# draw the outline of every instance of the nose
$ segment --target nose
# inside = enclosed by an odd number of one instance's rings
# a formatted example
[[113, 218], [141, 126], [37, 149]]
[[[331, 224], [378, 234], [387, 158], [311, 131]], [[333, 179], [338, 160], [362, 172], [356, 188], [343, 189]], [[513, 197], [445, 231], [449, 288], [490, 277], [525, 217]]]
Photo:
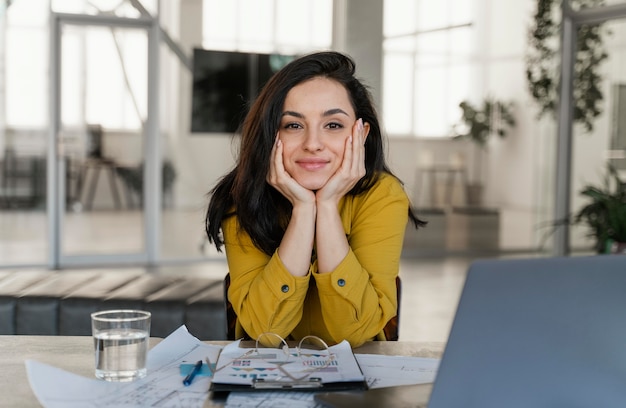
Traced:
[[320, 136], [321, 136], [317, 130], [313, 129], [307, 129], [305, 135], [303, 146], [304, 150], [311, 151], [317, 151], [322, 150], [324, 146]]

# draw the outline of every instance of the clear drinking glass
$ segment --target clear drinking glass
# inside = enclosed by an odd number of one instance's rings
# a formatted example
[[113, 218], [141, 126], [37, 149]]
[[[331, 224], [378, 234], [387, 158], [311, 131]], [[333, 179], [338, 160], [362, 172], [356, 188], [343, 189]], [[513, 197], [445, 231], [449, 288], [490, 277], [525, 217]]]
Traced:
[[94, 341], [95, 355], [95, 376], [108, 381], [132, 381], [139, 378], [145, 377], [147, 373], [146, 364], [148, 348], [148, 341], [150, 334], [151, 312], [136, 310], [108, 310], [91, 313], [92, 327], [92, 333]]

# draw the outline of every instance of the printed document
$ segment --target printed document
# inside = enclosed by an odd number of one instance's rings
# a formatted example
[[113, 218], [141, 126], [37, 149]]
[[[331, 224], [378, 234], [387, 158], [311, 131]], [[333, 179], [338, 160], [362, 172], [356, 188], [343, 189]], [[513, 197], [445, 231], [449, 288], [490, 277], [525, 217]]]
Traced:
[[183, 385], [180, 370], [180, 364], [194, 363], [207, 357], [215, 361], [222, 346], [207, 345], [194, 337], [187, 331], [186, 326], [182, 326], [149, 351], [147, 363], [148, 374], [144, 378], [128, 383], [109, 382], [93, 378], [87, 378], [44, 364], [30, 360], [26, 360], [26, 368], [31, 388], [41, 404], [48, 408], [61, 408], [74, 407], [89, 408], [122, 407], [126, 408], [139, 407], [162, 407], [166, 408], [183, 407], [202, 407], [208, 396], [210, 377], [197, 375], [190, 387]]
[[[319, 381], [320, 385], [354, 383], [353, 388], [365, 388], [365, 378], [358, 365], [349, 343], [345, 341], [331, 347], [323, 352], [304, 349], [298, 352], [294, 347], [287, 350], [272, 348], [262, 348], [258, 349], [241, 347], [240, 340], [225, 346], [216, 365], [218, 371], [214, 374], [213, 384], [253, 386], [257, 380], [265, 383], [288, 384], [292, 383], [294, 378], [305, 378], [302, 382], [306, 383], [311, 378]], [[283, 353], [286, 357], [280, 363], [276, 361]], [[285, 388], [281, 386], [272, 387], [267, 388]]]

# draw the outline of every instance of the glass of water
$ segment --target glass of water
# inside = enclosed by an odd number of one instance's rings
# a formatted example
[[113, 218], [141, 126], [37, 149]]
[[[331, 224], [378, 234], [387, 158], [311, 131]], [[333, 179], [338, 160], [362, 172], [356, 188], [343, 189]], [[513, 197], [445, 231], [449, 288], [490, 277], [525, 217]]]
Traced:
[[151, 312], [136, 310], [108, 310], [91, 313], [92, 329], [95, 351], [95, 376], [108, 381], [119, 381], [126, 382], [145, 377], [147, 373], [146, 364], [148, 348], [148, 341], [150, 334]]

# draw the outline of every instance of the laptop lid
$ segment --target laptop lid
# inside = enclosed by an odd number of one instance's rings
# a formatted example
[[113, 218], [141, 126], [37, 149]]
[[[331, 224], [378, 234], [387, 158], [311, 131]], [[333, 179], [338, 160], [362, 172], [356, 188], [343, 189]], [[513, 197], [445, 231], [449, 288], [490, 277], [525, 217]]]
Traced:
[[626, 407], [626, 256], [608, 255], [583, 257], [475, 261], [470, 267], [429, 402], [429, 408], [481, 407], [534, 408], [543, 407]]

